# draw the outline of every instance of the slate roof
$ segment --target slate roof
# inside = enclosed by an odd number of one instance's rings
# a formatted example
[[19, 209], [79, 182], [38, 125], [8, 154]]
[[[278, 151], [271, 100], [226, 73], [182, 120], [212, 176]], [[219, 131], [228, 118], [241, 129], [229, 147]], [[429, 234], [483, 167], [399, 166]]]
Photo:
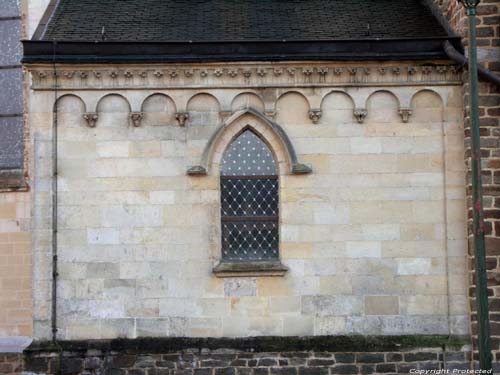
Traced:
[[40, 39], [64, 41], [102, 41], [103, 28], [106, 41], [129, 41], [160, 42], [183, 41], [209, 42], [248, 41], [298, 41], [317, 40], [401, 39], [444, 37], [447, 33], [428, 8], [419, 0], [60, 0], [57, 7]]

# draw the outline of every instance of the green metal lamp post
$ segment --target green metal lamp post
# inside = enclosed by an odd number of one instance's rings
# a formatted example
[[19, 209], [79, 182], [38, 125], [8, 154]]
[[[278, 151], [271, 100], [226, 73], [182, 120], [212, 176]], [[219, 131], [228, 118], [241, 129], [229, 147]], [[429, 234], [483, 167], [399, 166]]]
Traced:
[[490, 370], [492, 366], [491, 344], [489, 318], [488, 300], [487, 291], [487, 276], [485, 262], [485, 244], [484, 221], [482, 191], [481, 170], [480, 127], [478, 104], [478, 84], [477, 61], [476, 26], [476, 21], [477, 7], [481, 0], [457, 0], [465, 7], [469, 22], [469, 84], [471, 135], [472, 167], [473, 222], [473, 227], [475, 254], [476, 296], [480, 366], [484, 370]]

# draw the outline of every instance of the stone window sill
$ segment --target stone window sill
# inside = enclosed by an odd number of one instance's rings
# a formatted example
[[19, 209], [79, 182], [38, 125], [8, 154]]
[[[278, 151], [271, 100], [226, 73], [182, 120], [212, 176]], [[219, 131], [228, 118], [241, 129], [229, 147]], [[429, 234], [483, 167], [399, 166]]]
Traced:
[[224, 262], [222, 261], [214, 267], [213, 271], [216, 276], [221, 278], [226, 277], [238, 277], [271, 276], [284, 276], [289, 269], [279, 261], [266, 261], [244, 262]]

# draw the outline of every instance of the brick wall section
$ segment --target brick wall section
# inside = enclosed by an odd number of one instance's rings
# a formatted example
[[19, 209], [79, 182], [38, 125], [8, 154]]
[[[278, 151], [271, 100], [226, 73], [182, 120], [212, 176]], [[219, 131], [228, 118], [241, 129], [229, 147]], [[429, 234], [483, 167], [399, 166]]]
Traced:
[[0, 193], [0, 337], [19, 336], [31, 336], [32, 330], [31, 273], [31, 247], [30, 240], [31, 236], [29, 224], [30, 220], [30, 201], [28, 192]]
[[[454, 369], [464, 370], [469, 368], [469, 352], [457, 351], [443, 353], [441, 349], [411, 352], [365, 352], [361, 353], [343, 352], [311, 352], [307, 351], [293, 352], [262, 352], [258, 353], [240, 352], [226, 349], [211, 351], [206, 349], [164, 354], [116, 354], [106, 355], [102, 352], [94, 350], [85, 355], [66, 353], [63, 362], [63, 373], [76, 375], [94, 373], [121, 375], [322, 375], [339, 374], [410, 373], [411, 369], [427, 370]], [[35, 373], [56, 374], [60, 368], [59, 354], [46, 354], [25, 357], [23, 371]]]
[[22, 372], [22, 354], [4, 354], [0, 353], [0, 374], [5, 375], [16, 375]]
[[[494, 360], [500, 361], [500, 151], [499, 147], [500, 129], [500, 87], [482, 82], [479, 86], [483, 167], [484, 201], [487, 241], [487, 262], [489, 289], [490, 315]], [[500, 73], [500, 0], [482, 0], [478, 8], [478, 25], [477, 29], [478, 55], [481, 64], [496, 73]], [[433, 0], [445, 16], [455, 31], [464, 37], [464, 45], [468, 45], [467, 32], [467, 20], [464, 9], [454, 0]], [[471, 286], [470, 290], [470, 300], [473, 320], [472, 329], [476, 334], [475, 293], [473, 270], [474, 266], [473, 251], [469, 245]], [[469, 213], [469, 234], [472, 234], [471, 186], [470, 174], [468, 181]], [[470, 124], [467, 118], [465, 125], [466, 146], [470, 148]], [[467, 84], [464, 99], [467, 106]], [[470, 151], [465, 156], [470, 157]]]

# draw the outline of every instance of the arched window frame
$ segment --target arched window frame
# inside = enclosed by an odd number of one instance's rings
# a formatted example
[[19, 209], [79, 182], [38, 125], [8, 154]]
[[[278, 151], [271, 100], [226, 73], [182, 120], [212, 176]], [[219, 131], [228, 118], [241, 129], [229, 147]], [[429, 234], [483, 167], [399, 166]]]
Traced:
[[[246, 109], [235, 113], [219, 128], [207, 144], [199, 167], [195, 166], [191, 169], [197, 171], [201, 169], [203, 173], [187, 173], [193, 175], [207, 175], [209, 170], [215, 176], [220, 177], [220, 164], [227, 148], [242, 132], [249, 129], [254, 133], [269, 147], [277, 164], [277, 174], [279, 179], [285, 175], [311, 173], [311, 168], [302, 164], [298, 163], [293, 146], [281, 127], [253, 109]], [[261, 261], [229, 262], [224, 260], [221, 252], [221, 260], [213, 271], [217, 277], [254, 276], [283, 276], [288, 269], [278, 259], [270, 261]]]

